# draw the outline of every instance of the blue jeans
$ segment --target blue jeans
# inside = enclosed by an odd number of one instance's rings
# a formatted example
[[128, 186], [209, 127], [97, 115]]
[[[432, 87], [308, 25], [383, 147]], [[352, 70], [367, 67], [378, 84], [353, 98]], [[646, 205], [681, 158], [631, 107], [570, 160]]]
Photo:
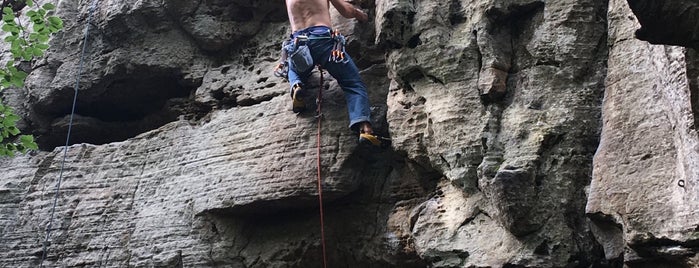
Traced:
[[[331, 34], [331, 28], [324, 26], [314, 26], [301, 30], [297, 31], [292, 34], [292, 39], [299, 35], [306, 35], [310, 38], [307, 43], [312, 55], [313, 60], [315, 65], [319, 65], [335, 78], [342, 89], [343, 89], [348, 109], [350, 123], [349, 125], [350, 129], [356, 130], [358, 123], [365, 122], [370, 122], [370, 107], [366, 87], [359, 75], [359, 70], [349, 55], [345, 55], [346, 60], [343, 62], [336, 62], [328, 60], [335, 43], [334, 39], [330, 38]], [[297, 83], [302, 86], [309, 77], [314, 68], [312, 68], [302, 73], [297, 73], [293, 68], [289, 68], [288, 79], [292, 89]]]

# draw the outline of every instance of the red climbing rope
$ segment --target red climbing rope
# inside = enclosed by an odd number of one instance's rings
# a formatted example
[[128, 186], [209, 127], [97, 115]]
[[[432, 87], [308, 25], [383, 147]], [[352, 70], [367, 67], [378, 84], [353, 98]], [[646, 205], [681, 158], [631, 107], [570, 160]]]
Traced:
[[324, 85], [323, 76], [323, 70], [319, 64], [318, 69], [320, 72], [320, 86], [318, 90], [317, 105], [318, 130], [317, 133], [317, 181], [318, 193], [320, 216], [320, 223], [321, 241], [323, 260], [323, 267], [327, 268], [327, 263], [326, 250], [324, 228], [324, 212], [323, 207], [321, 169], [321, 129], [322, 115], [321, 111], [322, 99], [322, 93]]

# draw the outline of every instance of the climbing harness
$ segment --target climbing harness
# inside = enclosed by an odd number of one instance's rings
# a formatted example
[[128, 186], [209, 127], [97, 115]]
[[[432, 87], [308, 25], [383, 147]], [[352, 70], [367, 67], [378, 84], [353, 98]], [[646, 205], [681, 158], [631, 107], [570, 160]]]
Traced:
[[322, 103], [322, 93], [324, 85], [323, 71], [320, 65], [318, 65], [318, 69], [320, 73], [320, 85], [318, 91], [316, 116], [318, 120], [317, 141], [317, 182], [318, 194], [320, 217], [320, 223], [321, 241], [323, 260], [323, 267], [327, 268], [326, 246], [325, 244], [324, 221], [324, 211], [323, 206], [322, 187], [321, 164], [321, 137], [322, 109], [321, 111]]
[[98, 2], [100, 0], [93, 0], [90, 7], [88, 17], [85, 28], [82, 48], [75, 86], [71, 113], [69, 121], [66, 142], [64, 147], [62, 160], [61, 162], [58, 181], [55, 188], [55, 194], [48, 224], [46, 226], [46, 235], [43, 244], [42, 258], [41, 260], [40, 267], [44, 268], [44, 261], [46, 260], [48, 253], [48, 242], [50, 238], [53, 220], [62, 182], [66, 159], [67, 159], [67, 151], [69, 145], [75, 111], [76, 107], [78, 91], [80, 87], [80, 81], [83, 70], [84, 62], [89, 36], [91, 21]]
[[294, 71], [298, 73], [302, 73], [313, 67], [314, 63], [309, 49], [307, 43], [310, 40], [329, 39], [333, 39], [334, 43], [329, 58], [329, 62], [346, 63], [349, 61], [345, 48], [346, 42], [346, 38], [337, 30], [332, 30], [330, 36], [298, 35], [283, 42], [282, 45], [279, 62], [275, 67], [273, 72], [275, 76], [285, 79], [288, 79], [288, 74], [289, 68], [293, 68]]

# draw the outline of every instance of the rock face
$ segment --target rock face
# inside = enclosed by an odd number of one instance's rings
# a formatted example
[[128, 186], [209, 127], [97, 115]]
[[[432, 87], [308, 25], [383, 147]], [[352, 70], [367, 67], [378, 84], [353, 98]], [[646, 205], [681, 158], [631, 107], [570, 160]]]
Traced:
[[641, 24], [641, 28], [636, 31], [636, 37], [642, 40], [645, 40], [655, 44], [667, 44], [678, 45], [695, 48], [699, 48], [699, 33], [695, 30], [699, 28], [699, 4], [695, 1], [671, 1], [649, 0], [629, 0], [628, 3]]
[[[607, 7], [602, 1], [559, 1], [547, 3], [532, 1], [481, 3], [454, 3], [449, 10], [436, 3], [424, 1], [413, 4], [397, 3], [394, 12], [413, 10], [420, 14], [410, 25], [408, 41], [388, 40], [401, 47], [388, 52], [387, 60], [393, 68], [389, 74], [393, 80], [388, 99], [388, 118], [395, 149], [403, 153], [415, 164], [441, 174], [446, 181], [437, 185], [437, 194], [418, 207], [412, 232], [417, 253], [436, 267], [456, 267], [517, 265], [534, 267], [575, 265], [586, 266], [598, 261], [596, 246], [589, 234], [582, 211], [585, 201], [584, 187], [589, 183], [590, 159], [597, 145], [599, 108], [605, 73], [606, 53], [604, 13]], [[390, 13], [383, 16], [401, 17]]]
[[[358, 1], [374, 20], [362, 25], [332, 12], [333, 22], [349, 37], [348, 48], [369, 87], [374, 129], [392, 138], [392, 148], [379, 151], [358, 147], [355, 134], [347, 129], [347, 113], [342, 91], [327, 73], [321, 86], [317, 71], [311, 79], [311, 93], [324, 89], [320, 155], [329, 267], [588, 267], [621, 266], [674, 267], [698, 265], [699, 217], [699, 143], [696, 131], [699, 75], [696, 53], [690, 49], [650, 44], [632, 38], [639, 25], [626, 1], [567, 0], [551, 1], [530, 0]], [[78, 96], [78, 106], [56, 209], [46, 266], [163, 267], [312, 267], [322, 264], [316, 182], [317, 121], [313, 112], [292, 114], [287, 83], [271, 75], [281, 43], [290, 31], [282, 2], [244, 0], [99, 1]], [[65, 138], [89, 1], [57, 0], [58, 14], [67, 22], [64, 33], [53, 38], [51, 52], [33, 66], [25, 90], [11, 90], [3, 97], [24, 116], [23, 128], [36, 134], [43, 150], [11, 159], [0, 159], [0, 267], [35, 267], [40, 265], [44, 238], [62, 163]]]
[[[603, 114], [604, 125], [599, 148], [594, 161], [593, 177], [587, 209], [590, 214], [596, 235], [602, 242], [608, 259], [621, 258], [629, 265], [645, 265], [649, 267], [696, 267], [699, 263], [699, 190], [696, 186], [699, 181], [699, 137], [697, 133], [697, 93], [696, 53], [691, 49], [650, 44], [633, 38], [633, 32], [639, 25], [626, 1], [611, 1], [609, 15], [610, 35], [609, 40], [610, 48]], [[639, 1], [628, 1], [633, 7]], [[674, 38], [666, 43], [675, 43]]]

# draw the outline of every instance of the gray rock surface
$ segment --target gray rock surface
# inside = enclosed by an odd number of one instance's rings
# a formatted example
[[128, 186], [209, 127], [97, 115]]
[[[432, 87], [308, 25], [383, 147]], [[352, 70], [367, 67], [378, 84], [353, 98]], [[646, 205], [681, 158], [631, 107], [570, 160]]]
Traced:
[[656, 44], [664, 44], [677, 45], [695, 48], [699, 48], [699, 32], [696, 31], [699, 27], [699, 2], [689, 0], [673, 1], [651, 0], [628, 0], [628, 3], [642, 27], [636, 30], [635, 34], [637, 38]]
[[[347, 113], [341, 89], [326, 73], [323, 86], [314, 73], [308, 104], [320, 88], [324, 89], [321, 150], [327, 247], [329, 267], [622, 267], [691, 267], [698, 264], [697, 249], [699, 218], [697, 115], [699, 104], [697, 55], [692, 49], [653, 45], [633, 38], [639, 26], [626, 1], [569, 0], [549, 1], [526, 0], [380, 1], [357, 1], [374, 19], [362, 25], [332, 12], [333, 21], [349, 38], [347, 49], [356, 61], [369, 88], [375, 129], [392, 138], [392, 148], [376, 151], [356, 146], [356, 136], [347, 129]], [[78, 114], [67, 156], [46, 265], [50, 267], [313, 267], [322, 264], [316, 184], [316, 119], [313, 112], [293, 115], [286, 82], [272, 76], [280, 44], [289, 32], [284, 5], [278, 1], [127, 1], [100, 1], [78, 99]], [[11, 159], [0, 159], [0, 267], [36, 267], [41, 261], [42, 247], [61, 164], [66, 129], [88, 1], [61, 0], [57, 12], [66, 22], [66, 30], [53, 39], [50, 54], [34, 64], [26, 88], [4, 96], [24, 117], [22, 127], [37, 134], [43, 150]]]
[[[395, 149], [406, 154], [408, 158], [443, 175], [451, 184], [438, 186], [438, 194], [417, 208], [414, 231], [417, 252], [438, 267], [502, 266], [507, 264], [537, 267], [558, 267], [570, 264], [585, 265], [595, 262], [596, 251], [581, 211], [585, 203], [584, 187], [588, 184], [592, 156], [597, 144], [599, 107], [605, 72], [606, 51], [604, 18], [597, 16], [607, 8], [602, 2], [560, 1], [554, 2], [523, 1], [515, 3], [494, 3], [477, 8], [466, 2], [446, 10], [434, 2], [417, 2], [412, 8], [419, 14], [438, 13], [429, 21], [424, 14], [412, 24], [412, 39], [419, 39], [389, 53], [388, 59], [394, 84], [389, 93], [389, 121]], [[504, 95], [482, 90], [485, 86], [507, 91]], [[494, 79], [494, 74], [507, 77]]]
[[697, 93], [695, 68], [697, 59], [691, 49], [650, 44], [633, 38], [633, 32], [640, 27], [626, 1], [611, 1], [609, 13], [609, 37], [610, 51], [603, 112], [604, 125], [599, 148], [596, 154], [592, 183], [587, 208], [597, 235], [604, 245], [607, 258], [612, 259], [622, 257], [627, 264], [672, 267], [690, 267], [698, 265], [699, 251], [696, 244], [699, 240], [699, 190], [696, 186], [699, 175], [699, 138], [696, 131], [696, 97]]

